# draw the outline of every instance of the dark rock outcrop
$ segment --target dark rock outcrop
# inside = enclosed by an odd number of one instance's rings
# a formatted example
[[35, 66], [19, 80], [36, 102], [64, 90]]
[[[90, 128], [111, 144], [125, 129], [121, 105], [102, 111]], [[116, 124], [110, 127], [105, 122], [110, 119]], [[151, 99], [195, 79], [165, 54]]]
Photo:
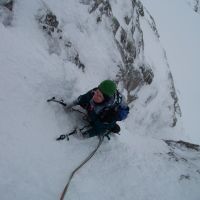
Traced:
[[[132, 0], [132, 14], [125, 16], [124, 19], [125, 23], [127, 26], [126, 31], [120, 24], [117, 18], [113, 15], [111, 6], [108, 0], [91, 0], [90, 5], [89, 14], [94, 12], [97, 16], [97, 23], [101, 22], [102, 16], [104, 16], [110, 19], [114, 37], [117, 46], [121, 55], [123, 63], [118, 63], [119, 71], [116, 77], [117, 77], [116, 81], [117, 83], [122, 82], [124, 87], [127, 91], [127, 98], [129, 103], [130, 103], [137, 98], [136, 95], [132, 95], [131, 92], [137, 88], [138, 91], [144, 83], [151, 84], [154, 76], [150, 66], [144, 62], [141, 61], [140, 58], [143, 53], [144, 47], [143, 37], [143, 33], [140, 26], [139, 18], [144, 16], [144, 11], [142, 3], [140, 1]], [[140, 60], [141, 65], [139, 66], [135, 64], [135, 60]]]
[[13, 18], [13, 14], [14, 0], [3, 0], [1, 1], [0, 2], [0, 23], [1, 21], [4, 25], [5, 26], [10, 26], [12, 22]]
[[180, 167], [180, 166], [184, 169], [184, 173], [179, 175], [179, 181], [188, 180], [190, 180], [195, 178], [198, 176], [200, 176], [200, 145], [195, 144], [187, 142], [181, 140], [177, 141], [171, 140], [164, 140], [164, 142], [168, 145], [169, 151], [167, 154], [167, 159], [172, 162], [176, 161], [175, 162], [174, 164]]
[[64, 60], [66, 59], [71, 62], [73, 63], [84, 72], [85, 68], [85, 65], [81, 62], [79, 53], [78, 52], [73, 46], [72, 42], [65, 38], [64, 34], [63, 36], [63, 31], [58, 20], [57, 19], [56, 15], [52, 13], [49, 9], [44, 7], [38, 11], [36, 18], [40, 27], [43, 31], [48, 41], [49, 49], [49, 53], [52, 54], [54, 53], [60, 56], [63, 51], [64, 56]]

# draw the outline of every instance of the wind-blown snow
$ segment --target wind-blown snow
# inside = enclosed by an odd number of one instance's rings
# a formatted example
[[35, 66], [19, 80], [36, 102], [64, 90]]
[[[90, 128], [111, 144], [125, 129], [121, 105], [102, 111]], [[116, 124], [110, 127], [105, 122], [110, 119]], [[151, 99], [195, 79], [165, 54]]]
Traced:
[[[65, 35], [79, 51], [80, 56], [87, 68], [84, 74], [75, 64], [63, 59], [63, 55], [49, 54], [48, 49], [48, 41], [36, 22], [35, 17], [39, 8], [43, 6], [40, 0], [30, 2], [22, 0], [15, 2], [14, 15], [11, 26], [5, 26], [0, 22], [0, 158], [0, 200], [15, 200], [51, 200], [59, 198], [71, 172], [96, 146], [98, 142], [96, 137], [85, 140], [81, 140], [72, 136], [69, 141], [56, 142], [54, 138], [71, 130], [78, 124], [83, 125], [81, 118], [77, 113], [66, 113], [60, 105], [46, 102], [47, 99], [53, 96], [63, 97], [66, 102], [70, 102], [79, 95], [96, 86], [104, 79], [114, 79], [118, 69], [116, 65], [121, 59], [108, 23], [105, 18], [101, 24], [97, 24], [95, 18], [88, 13], [88, 6], [74, 0], [60, 1], [49, 0], [45, 2], [62, 23], [63, 31]], [[182, 200], [197, 200], [200, 195], [199, 188], [200, 182], [198, 168], [191, 160], [192, 165], [182, 162], [177, 162], [170, 160], [168, 154], [169, 148], [161, 138], [184, 138], [188, 135], [180, 135], [180, 127], [170, 128], [164, 120], [163, 125], [157, 117], [169, 119], [167, 109], [156, 100], [151, 102], [146, 108], [143, 102], [150, 91], [156, 95], [156, 91], [161, 91], [162, 85], [154, 84], [146, 86], [139, 93], [141, 100], [137, 99], [127, 120], [120, 123], [122, 131], [120, 136], [112, 136], [110, 141], [105, 140], [93, 159], [83, 167], [73, 179], [65, 199], [82, 200], [98, 199], [111, 200], [130, 200], [134, 199], [141, 200], [167, 200], [171, 199]], [[196, 57], [199, 41], [195, 44], [191, 41], [194, 46], [190, 51], [191, 60], [184, 57], [182, 61], [173, 59], [173, 54], [167, 51], [173, 49], [165, 42], [163, 29], [159, 24], [159, 14], [155, 17], [163, 44], [166, 48], [178, 88], [184, 95], [179, 97], [185, 107], [184, 88], [181, 90], [179, 79], [183, 80], [184, 73], [178, 73], [175, 66], [183, 64], [185, 70], [190, 70], [186, 65], [190, 63], [194, 70], [197, 62]], [[144, 33], [146, 59], [157, 67], [159, 63], [164, 67], [162, 48], [143, 19], [141, 22]], [[121, 1], [111, 1], [115, 7], [114, 12], [122, 14], [127, 11], [125, 6], [120, 12]], [[169, 68], [154, 69], [159, 75], [167, 73]], [[156, 116], [152, 125], [152, 114], [155, 108], [161, 114]], [[192, 11], [187, 11], [188, 19], [195, 20]], [[183, 115], [186, 121], [187, 117], [187, 108], [183, 107]], [[197, 75], [192, 72], [189, 80], [195, 80]], [[190, 179], [181, 179], [182, 175], [189, 175]], [[194, 27], [190, 24], [190, 30], [194, 35]], [[174, 40], [174, 48], [181, 48]], [[157, 82], [165, 77], [156, 76]], [[169, 34], [178, 31], [170, 28]], [[126, 0], [124, 5], [128, 6], [130, 1]], [[154, 43], [154, 53], [150, 48]], [[157, 2], [161, 9], [163, 4]], [[189, 103], [194, 106], [197, 101]], [[176, 58], [180, 58], [178, 52]], [[165, 91], [159, 95], [165, 95]], [[172, 3], [175, 7], [179, 5]], [[145, 4], [148, 9], [149, 4]], [[150, 133], [146, 133], [149, 128]]]

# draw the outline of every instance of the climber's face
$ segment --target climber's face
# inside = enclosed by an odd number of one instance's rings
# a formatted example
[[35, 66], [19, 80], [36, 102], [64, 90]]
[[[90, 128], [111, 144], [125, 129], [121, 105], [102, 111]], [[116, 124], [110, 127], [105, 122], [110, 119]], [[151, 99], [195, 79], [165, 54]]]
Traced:
[[97, 103], [102, 103], [104, 101], [104, 97], [102, 93], [99, 89], [97, 89], [94, 94], [93, 99], [94, 102]]

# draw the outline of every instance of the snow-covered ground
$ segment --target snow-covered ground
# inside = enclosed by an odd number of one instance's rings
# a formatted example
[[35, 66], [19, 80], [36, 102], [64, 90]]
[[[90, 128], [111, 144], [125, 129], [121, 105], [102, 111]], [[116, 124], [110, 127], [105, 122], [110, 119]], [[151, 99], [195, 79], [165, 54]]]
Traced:
[[[66, 102], [70, 102], [79, 95], [96, 86], [103, 80], [109, 78], [114, 80], [118, 69], [116, 65], [122, 60], [112, 34], [108, 21], [104, 18], [102, 23], [97, 24], [93, 14], [88, 14], [88, 5], [82, 4], [77, 0], [58, 1], [50, 0], [45, 2], [55, 14], [61, 23], [63, 34], [79, 52], [80, 58], [86, 67], [84, 73], [73, 63], [66, 58], [63, 52], [59, 54], [49, 54], [49, 41], [37, 24], [36, 17], [39, 8], [45, 5], [40, 1], [31, 1], [21, 0], [15, 2], [11, 26], [6, 26], [0, 23], [0, 159], [0, 200], [15, 200], [51, 200], [59, 198], [71, 172], [96, 146], [98, 142], [97, 138], [82, 140], [72, 136], [70, 141], [56, 142], [55, 137], [72, 130], [74, 126], [83, 124], [80, 117], [77, 113], [66, 113], [60, 105], [46, 102], [47, 99], [53, 96], [63, 97]], [[166, 107], [170, 102], [167, 89], [167, 74], [169, 70], [163, 60], [162, 46], [150, 30], [145, 19], [141, 20], [141, 25], [144, 33], [145, 51], [145, 59], [153, 64], [155, 72], [155, 80], [152, 84], [142, 88], [127, 120], [120, 123], [122, 131], [120, 136], [112, 136], [110, 141], [105, 140], [93, 159], [81, 169], [72, 181], [65, 199], [81, 200], [102, 199], [107, 200], [116, 199], [133, 200], [167, 200], [171, 199], [182, 200], [198, 200], [200, 196], [199, 187], [200, 183], [199, 152], [190, 151], [185, 154], [187, 160], [174, 161], [169, 155], [169, 146], [161, 139], [183, 139], [188, 138], [195, 143], [199, 141], [195, 131], [197, 131], [198, 118], [194, 118], [198, 110], [197, 99], [187, 99], [187, 95], [198, 95], [197, 80], [197, 56], [199, 47], [198, 30], [193, 24], [199, 19], [186, 4], [177, 0], [172, 2], [143, 1], [145, 6], [155, 18], [161, 41], [167, 53], [172, 72], [175, 78], [175, 85], [178, 89], [184, 121], [173, 128], [168, 126], [169, 113]], [[122, 6], [119, 1], [112, 0], [110, 5], [115, 5], [113, 11], [118, 18], [123, 19], [123, 12], [129, 11], [130, 0], [125, 0]], [[187, 23], [181, 25], [188, 33], [182, 34], [181, 28], [176, 27], [172, 10], [176, 15], [178, 11]], [[144, 103], [148, 97], [149, 92], [158, 97], [154, 99], [148, 105]], [[187, 133], [181, 135], [182, 126], [191, 130], [192, 137]], [[168, 5], [171, 10], [169, 18], [164, 16], [164, 10]], [[161, 24], [175, 23], [167, 27], [171, 31], [165, 32], [166, 27]], [[176, 157], [183, 157], [181, 150], [176, 153]], [[181, 65], [185, 71], [178, 72]], [[154, 45], [154, 51], [150, 50], [151, 45]], [[156, 12], [155, 6], [159, 7], [159, 12]], [[173, 36], [169, 42], [168, 34]], [[191, 110], [194, 114], [191, 119]], [[182, 82], [187, 79], [187, 84]], [[162, 67], [158, 69], [160, 63]], [[192, 104], [191, 108], [187, 104]]]

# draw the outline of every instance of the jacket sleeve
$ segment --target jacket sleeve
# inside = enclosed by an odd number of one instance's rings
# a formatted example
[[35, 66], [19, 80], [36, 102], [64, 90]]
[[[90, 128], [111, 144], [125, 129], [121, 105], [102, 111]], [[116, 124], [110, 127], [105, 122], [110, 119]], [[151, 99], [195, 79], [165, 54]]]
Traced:
[[91, 90], [84, 94], [79, 96], [76, 101], [76, 105], [80, 105], [82, 107], [87, 110], [90, 104], [90, 100], [92, 99], [94, 93], [94, 89]]

